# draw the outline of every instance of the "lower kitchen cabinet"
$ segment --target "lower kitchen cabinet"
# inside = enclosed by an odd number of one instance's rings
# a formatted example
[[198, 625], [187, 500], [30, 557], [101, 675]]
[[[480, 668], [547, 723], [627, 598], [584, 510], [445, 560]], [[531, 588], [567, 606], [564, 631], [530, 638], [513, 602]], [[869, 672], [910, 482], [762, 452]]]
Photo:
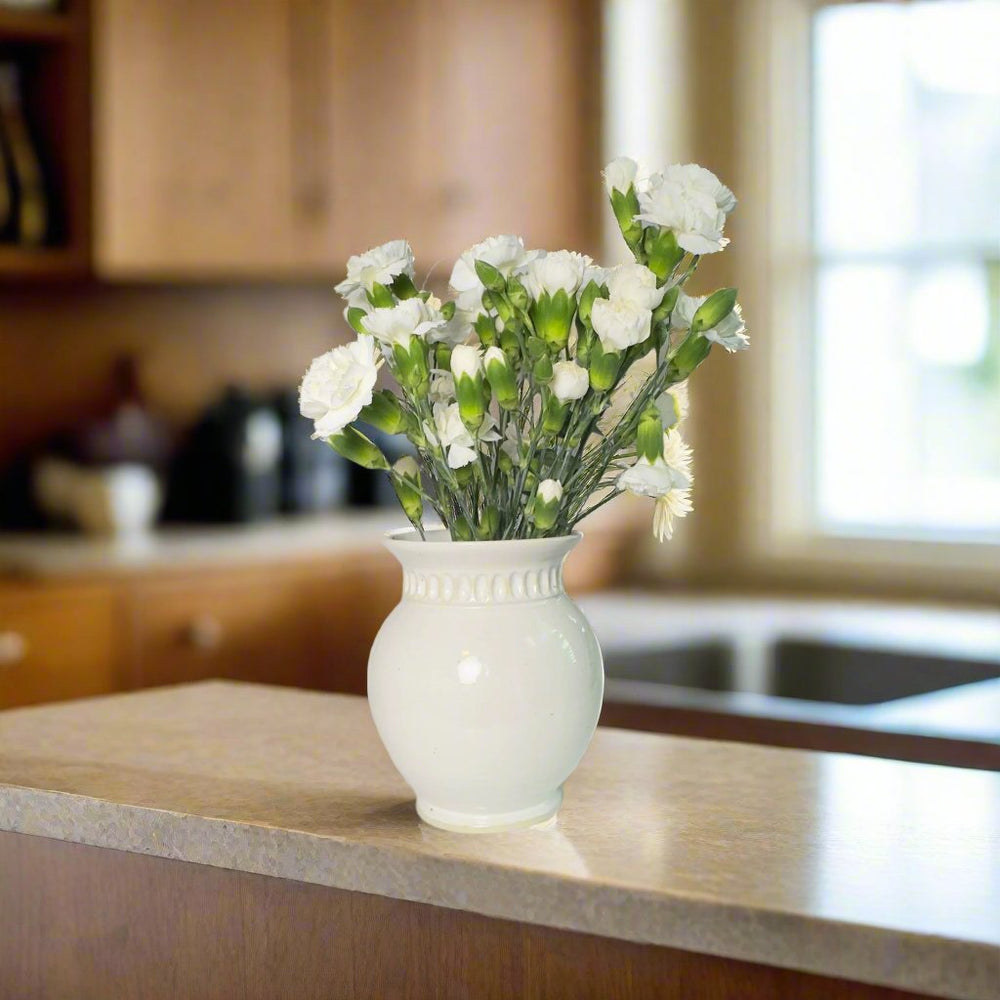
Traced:
[[111, 587], [89, 585], [71, 586], [0, 586], [0, 709], [36, 703], [105, 694], [120, 689], [124, 681], [119, 669], [122, 651], [118, 593]]

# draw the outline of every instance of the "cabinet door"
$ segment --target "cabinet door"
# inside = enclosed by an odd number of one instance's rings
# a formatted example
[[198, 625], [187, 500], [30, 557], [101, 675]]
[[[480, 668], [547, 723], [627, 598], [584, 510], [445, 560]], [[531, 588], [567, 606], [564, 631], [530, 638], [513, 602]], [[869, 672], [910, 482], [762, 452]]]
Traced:
[[35, 703], [111, 693], [119, 687], [117, 669], [118, 638], [121, 632], [113, 592], [99, 587], [63, 588], [12, 588], [0, 591], [0, 709]]
[[212, 678], [223, 678], [311, 687], [314, 670], [323, 654], [324, 636], [307, 609], [301, 580], [295, 574], [254, 572], [214, 574], [208, 577], [147, 584], [137, 587], [132, 596], [136, 642], [135, 683], [139, 686], [180, 683]]
[[290, 49], [292, 24], [290, 0], [242, 0], [237, 4], [194, 0], [97, 0], [94, 13], [95, 69], [96, 264], [104, 276], [202, 277], [277, 273], [292, 266], [294, 179], [292, 167]]
[[428, 189], [422, 204], [433, 215], [435, 252], [450, 260], [473, 243], [495, 233], [520, 233], [530, 246], [595, 252], [596, 213], [604, 202], [599, 170], [599, 124], [600, 16], [598, 3], [582, 0], [423, 0], [420, 50], [425, 56], [424, 72], [434, 120], [423, 138], [436, 155], [426, 171]]

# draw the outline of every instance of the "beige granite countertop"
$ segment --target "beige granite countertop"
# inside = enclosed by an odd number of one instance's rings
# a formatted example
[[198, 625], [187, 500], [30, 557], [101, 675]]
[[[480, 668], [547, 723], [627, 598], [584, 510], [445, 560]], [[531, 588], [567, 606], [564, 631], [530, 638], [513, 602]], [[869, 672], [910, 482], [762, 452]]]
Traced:
[[501, 917], [754, 961], [943, 996], [982, 1000], [1000, 997], [1000, 774], [600, 729], [578, 772], [569, 780], [558, 822], [546, 829], [465, 837], [428, 828], [417, 821], [409, 791], [384, 755], [362, 699], [232, 683], [212, 682], [0, 713], [0, 828], [441, 905]]
[[82, 575], [116, 576], [198, 567], [237, 567], [253, 563], [292, 561], [308, 557], [322, 557], [360, 550], [380, 549], [385, 532], [406, 524], [404, 516], [393, 508], [375, 508], [305, 516], [292, 516], [247, 524], [162, 527], [146, 535], [121, 539], [92, 537], [70, 532], [0, 533], [0, 573], [29, 578], [64, 578]]

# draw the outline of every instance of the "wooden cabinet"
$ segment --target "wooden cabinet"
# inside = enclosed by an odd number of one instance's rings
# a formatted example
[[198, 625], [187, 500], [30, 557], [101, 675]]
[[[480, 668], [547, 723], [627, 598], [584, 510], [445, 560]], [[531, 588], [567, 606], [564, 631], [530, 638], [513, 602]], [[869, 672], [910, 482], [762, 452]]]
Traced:
[[368, 649], [383, 618], [399, 599], [399, 569], [385, 556], [378, 555], [328, 568], [301, 566], [279, 569], [255, 569], [248, 572], [214, 572], [202, 577], [143, 583], [135, 587], [128, 596], [133, 646], [131, 682], [136, 688], [219, 677], [364, 694]]
[[111, 693], [121, 687], [118, 669], [120, 632], [114, 592], [109, 588], [83, 586], [79, 587], [0, 588], [0, 708]]
[[516, 231], [537, 245], [593, 248], [601, 202], [596, 141], [596, 83], [600, 57], [598, 4], [592, 0], [252, 0], [237, 4], [188, 0], [94, 0], [97, 269], [109, 278], [302, 276], [339, 273], [349, 254], [402, 235], [410, 239], [423, 269], [449, 262], [467, 245], [495, 232]]

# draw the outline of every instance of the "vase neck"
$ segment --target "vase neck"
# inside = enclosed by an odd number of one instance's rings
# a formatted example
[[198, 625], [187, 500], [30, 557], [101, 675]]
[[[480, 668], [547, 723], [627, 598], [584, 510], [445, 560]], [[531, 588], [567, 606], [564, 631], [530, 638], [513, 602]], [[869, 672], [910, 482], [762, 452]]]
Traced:
[[577, 535], [560, 538], [498, 542], [387, 541], [387, 545], [403, 566], [403, 601], [453, 605], [485, 605], [534, 602], [553, 599], [563, 595], [563, 561], [580, 539]]

